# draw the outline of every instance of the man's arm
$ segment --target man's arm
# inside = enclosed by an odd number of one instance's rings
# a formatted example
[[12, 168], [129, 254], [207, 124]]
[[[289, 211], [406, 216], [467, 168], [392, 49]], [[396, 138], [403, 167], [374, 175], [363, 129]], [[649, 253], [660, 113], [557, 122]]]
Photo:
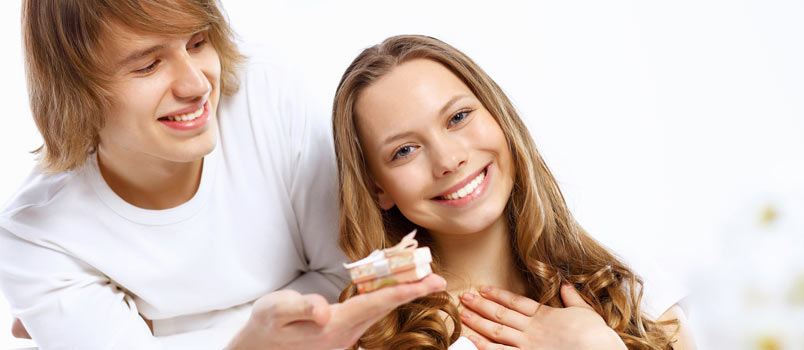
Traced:
[[31, 339], [31, 338], [27, 331], [24, 327], [20, 319], [18, 318], [14, 318], [11, 331], [12, 335], [16, 338], [27, 339]]
[[303, 91], [297, 91], [299, 101], [292, 117], [291, 133], [295, 158], [292, 170], [291, 187], [290, 195], [301, 238], [304, 256], [308, 263], [309, 271], [288, 287], [299, 291], [323, 294], [329, 301], [334, 301], [349, 281], [348, 274], [342, 264], [348, 261], [337, 245], [340, 218], [338, 214], [337, 198], [338, 178], [331, 132], [331, 118], [325, 107], [326, 103]]
[[140, 348], [145, 349], [160, 348], [145, 321], [141, 318], [131, 297], [127, 295], [105, 276], [96, 271], [86, 264], [62, 252], [21, 239], [0, 227], [0, 284], [15, 316], [21, 319], [20, 335], [29, 334], [41, 348]]

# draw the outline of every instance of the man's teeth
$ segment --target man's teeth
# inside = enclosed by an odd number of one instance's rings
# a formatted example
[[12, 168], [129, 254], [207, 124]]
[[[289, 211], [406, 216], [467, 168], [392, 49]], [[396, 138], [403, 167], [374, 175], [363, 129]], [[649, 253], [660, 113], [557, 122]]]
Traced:
[[473, 180], [462, 188], [457, 191], [447, 195], [443, 196], [444, 199], [451, 200], [459, 199], [465, 197], [470, 194], [474, 192], [483, 180], [486, 174], [486, 169]]
[[170, 116], [166, 117], [168, 119], [166, 120], [175, 121], [188, 121], [193, 120], [197, 118], [203, 114], [204, 110], [204, 105], [202, 105], [199, 109], [193, 112], [174, 116]]

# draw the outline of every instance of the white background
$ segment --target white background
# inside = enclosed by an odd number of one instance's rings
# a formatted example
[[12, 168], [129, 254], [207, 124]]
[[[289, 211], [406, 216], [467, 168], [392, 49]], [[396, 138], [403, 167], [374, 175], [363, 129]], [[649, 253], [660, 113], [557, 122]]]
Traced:
[[[708, 288], [694, 283], [701, 270], [716, 271], [728, 269], [719, 265], [731, 226], [746, 222], [767, 205], [775, 205], [781, 217], [795, 216], [791, 204], [804, 193], [804, 1], [769, 0], [654, 1], [534, 1], [528, 2], [490, 1], [262, 1], [228, 0], [223, 3], [241, 40], [271, 46], [302, 68], [313, 92], [330, 101], [343, 70], [361, 50], [393, 34], [414, 33], [435, 36], [464, 51], [486, 70], [510, 96], [534, 135], [537, 144], [560, 183], [571, 208], [584, 228], [607, 244], [626, 250], [639, 250], [651, 256], [695, 290]], [[41, 143], [28, 109], [19, 37], [19, 1], [0, 1], [2, 40], [2, 123], [0, 129], [0, 203], [11, 196], [35, 163], [29, 153]], [[0, 298], [0, 343], [11, 348], [31, 344], [10, 339], [10, 317], [5, 301]], [[779, 246], [781, 251], [792, 252], [802, 248]]]

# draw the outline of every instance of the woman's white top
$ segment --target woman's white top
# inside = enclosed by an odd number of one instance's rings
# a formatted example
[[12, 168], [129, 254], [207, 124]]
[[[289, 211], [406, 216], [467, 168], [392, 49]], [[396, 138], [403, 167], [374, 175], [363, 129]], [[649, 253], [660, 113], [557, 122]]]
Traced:
[[[266, 293], [288, 287], [304, 293], [317, 292], [334, 301], [348, 279], [342, 264], [346, 260], [337, 247], [336, 175], [328, 111], [321, 105], [309, 105], [281, 70], [252, 57], [235, 95], [222, 98], [217, 112], [219, 139], [215, 150], [204, 158], [201, 182], [196, 194], [188, 202], [168, 210], [147, 210], [130, 205], [114, 193], [102, 178], [94, 154], [83, 169], [51, 175], [34, 171], [0, 214], [0, 285], [14, 316], [20, 319], [41, 349], [222, 349], [248, 318], [253, 301]], [[153, 336], [141, 316], [153, 321]]]
[[[653, 319], [657, 318], [675, 304], [679, 303], [686, 295], [686, 290], [678, 280], [669, 275], [655, 264], [656, 263], [642, 253], [637, 251], [636, 247], [628, 247], [630, 248], [620, 250], [620, 257], [627, 264], [642, 278], [644, 283], [643, 288], [642, 306], [647, 315]], [[460, 337], [457, 341], [450, 346], [448, 350], [478, 350], [468, 338]]]

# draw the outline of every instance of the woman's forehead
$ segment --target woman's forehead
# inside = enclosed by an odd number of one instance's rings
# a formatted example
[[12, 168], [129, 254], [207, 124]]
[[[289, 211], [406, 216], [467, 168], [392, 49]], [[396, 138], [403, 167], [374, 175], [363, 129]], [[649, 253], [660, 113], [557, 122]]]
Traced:
[[402, 63], [364, 89], [358, 96], [356, 107], [359, 114], [376, 114], [380, 112], [398, 114], [438, 114], [447, 102], [457, 94], [462, 93], [471, 95], [469, 88], [451, 71], [439, 63], [428, 59], [416, 59]]
[[433, 125], [441, 125], [442, 117], [453, 112], [454, 106], [468, 100], [477, 101], [467, 86], [454, 74], [441, 64], [431, 60], [418, 59], [401, 64], [366, 88], [358, 97], [355, 109], [356, 126], [360, 137], [367, 147], [382, 147], [396, 139], [395, 135], [405, 135], [421, 131]]

